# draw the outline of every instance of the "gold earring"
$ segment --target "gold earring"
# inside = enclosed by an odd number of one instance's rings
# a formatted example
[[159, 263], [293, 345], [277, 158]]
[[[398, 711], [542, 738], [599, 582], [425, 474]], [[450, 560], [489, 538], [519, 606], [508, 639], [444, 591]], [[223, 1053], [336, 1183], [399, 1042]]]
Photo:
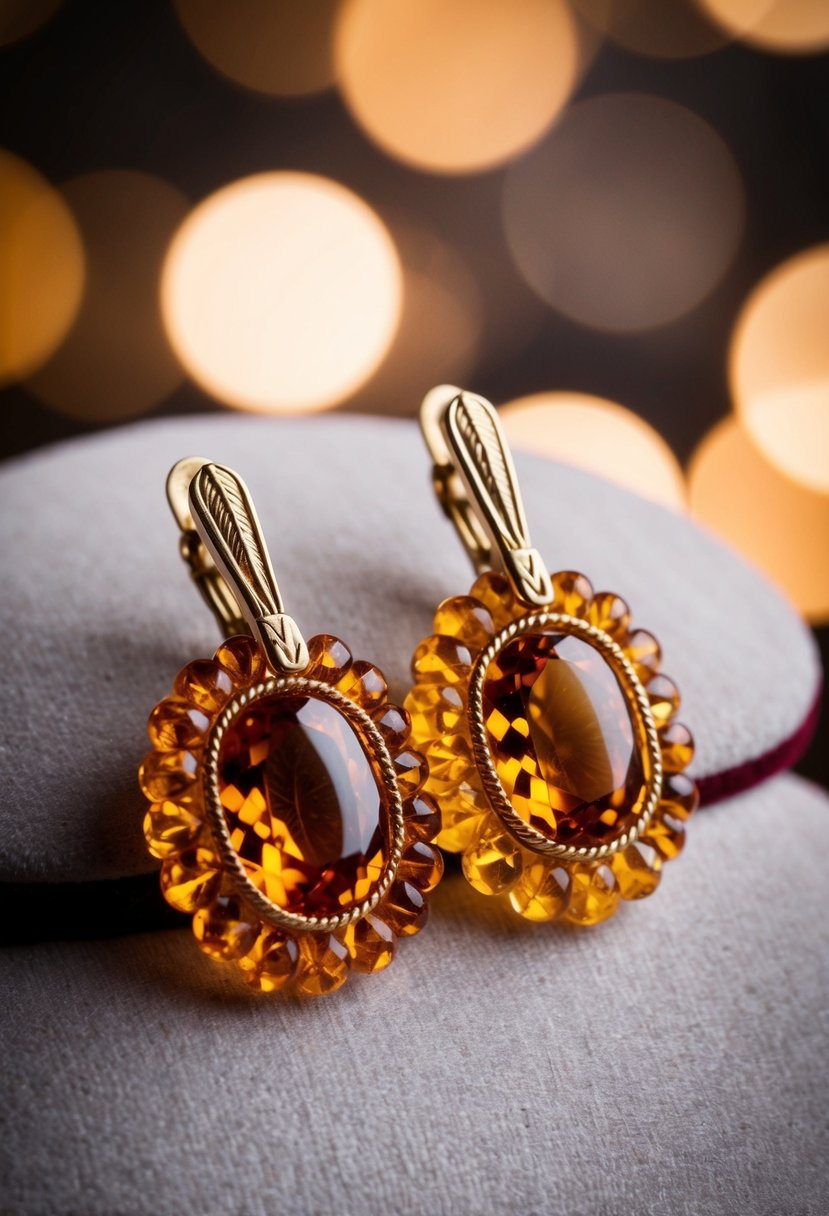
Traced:
[[463, 872], [472, 886], [486, 895], [506, 897], [514, 910], [531, 921], [562, 919], [585, 926], [612, 916], [622, 900], [639, 900], [656, 890], [663, 863], [678, 855], [697, 796], [695, 785], [683, 772], [694, 754], [689, 730], [674, 719], [680, 700], [675, 683], [660, 673], [661, 649], [652, 634], [632, 627], [628, 605], [612, 592], [594, 592], [587, 578], [569, 570], [550, 576], [539, 553], [532, 547], [512, 459], [497, 412], [486, 399], [443, 385], [426, 395], [420, 414], [421, 428], [433, 459], [435, 492], [479, 573], [468, 595], [448, 598], [437, 609], [432, 634], [417, 646], [412, 663], [415, 685], [405, 703], [412, 720], [412, 741], [429, 759], [427, 789], [439, 803], [443, 826], [436, 843], [462, 855]]
[[177, 675], [172, 693], [151, 712], [148, 728], [153, 748], [141, 766], [138, 780], [151, 805], [143, 823], [149, 850], [162, 861], [160, 880], [164, 897], [174, 908], [193, 915], [193, 931], [200, 947], [215, 959], [234, 962], [252, 988], [269, 993], [290, 983], [305, 996], [335, 991], [352, 971], [375, 972], [391, 963], [398, 937], [418, 933], [428, 916], [427, 894], [440, 880], [443, 859], [430, 843], [440, 826], [436, 806], [421, 790], [426, 776], [425, 760], [409, 748], [409, 716], [391, 703], [381, 670], [352, 656], [342, 641], [328, 634], [304, 640], [295, 622], [285, 612], [253, 504], [242, 480], [228, 468], [193, 458], [178, 462], [168, 478], [168, 499], [181, 531], [181, 552], [201, 593], [228, 638], [210, 659], [193, 661]]

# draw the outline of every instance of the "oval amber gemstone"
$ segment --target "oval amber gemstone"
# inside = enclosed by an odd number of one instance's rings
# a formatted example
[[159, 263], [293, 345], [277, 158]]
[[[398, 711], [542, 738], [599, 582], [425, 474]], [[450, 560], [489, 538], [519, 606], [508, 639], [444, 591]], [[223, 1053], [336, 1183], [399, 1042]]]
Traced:
[[482, 694], [483, 720], [495, 769], [506, 795], [518, 815], [549, 838], [574, 847], [589, 847], [614, 840], [637, 821], [647, 795], [647, 754], [624, 693], [610, 664], [596, 648], [579, 636], [554, 631], [523, 634], [506, 645], [492, 661], [484, 675]]
[[232, 845], [252, 882], [279, 908], [302, 915], [333, 916], [368, 898], [388, 865], [390, 828], [385, 793], [362, 741], [343, 713], [321, 698], [292, 693], [267, 695], [251, 703], [227, 726], [221, 741], [217, 769], [219, 795]]

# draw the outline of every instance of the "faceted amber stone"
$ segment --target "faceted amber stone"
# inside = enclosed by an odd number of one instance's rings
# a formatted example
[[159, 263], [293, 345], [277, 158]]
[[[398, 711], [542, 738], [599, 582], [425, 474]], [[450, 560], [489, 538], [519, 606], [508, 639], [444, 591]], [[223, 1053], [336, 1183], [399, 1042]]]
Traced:
[[489, 611], [496, 629], [500, 629], [514, 618], [519, 610], [510, 583], [504, 575], [493, 571], [487, 571], [477, 578], [470, 591], [470, 597], [480, 602]]
[[166, 751], [177, 751], [198, 748], [204, 744], [205, 736], [210, 724], [210, 717], [201, 710], [189, 704], [183, 697], [169, 697], [154, 708], [150, 715], [147, 727], [150, 740], [156, 749]]
[[435, 682], [450, 686], [467, 680], [472, 661], [472, 656], [469, 648], [457, 639], [440, 635], [433, 635], [421, 642], [415, 650], [412, 661], [412, 668], [415, 679], [424, 682]]
[[291, 937], [282, 931], [268, 927], [262, 931], [253, 946], [246, 955], [238, 960], [238, 965], [246, 982], [253, 988], [264, 993], [269, 993], [284, 987], [296, 974], [299, 954], [296, 941]]
[[436, 802], [426, 794], [420, 793], [403, 804], [403, 812], [407, 833], [411, 837], [429, 842], [435, 838], [441, 829], [441, 816]]
[[442, 856], [438, 850], [424, 841], [415, 841], [404, 850], [398, 868], [398, 878], [413, 884], [424, 893], [432, 891], [441, 880], [444, 868]]
[[547, 631], [523, 634], [505, 646], [486, 669], [483, 686], [483, 718], [495, 768], [503, 788], [518, 816], [553, 840], [577, 847], [588, 847], [615, 839], [637, 821], [647, 794], [646, 757], [632, 713], [614, 671], [598, 650], [577, 635]]
[[569, 873], [564, 867], [540, 860], [525, 867], [521, 877], [509, 892], [509, 901], [513, 908], [526, 919], [535, 922], [548, 922], [562, 915], [568, 904], [571, 882]]
[[495, 895], [509, 890], [521, 875], [523, 866], [522, 853], [517, 843], [492, 815], [484, 819], [479, 835], [463, 852], [462, 867], [466, 878], [475, 889], [487, 895]]
[[396, 939], [392, 929], [377, 915], [369, 914], [345, 928], [342, 937], [350, 955], [352, 968], [357, 971], [367, 973], [374, 973], [382, 970], [390, 964], [394, 956]]
[[183, 853], [165, 860], [161, 867], [160, 882], [162, 893], [169, 904], [181, 912], [192, 913], [209, 902], [218, 894], [222, 877], [219, 859], [209, 847], [194, 847]]
[[197, 911], [193, 919], [193, 931], [200, 948], [211, 957], [223, 960], [235, 959], [246, 954], [255, 944], [259, 928], [259, 921], [244, 905], [239, 896], [229, 884], [225, 884], [215, 898], [208, 904]]
[[400, 880], [393, 883], [388, 893], [377, 909], [378, 913], [382, 918], [398, 936], [409, 936], [418, 933], [428, 921], [429, 908], [424, 894], [413, 884], [404, 880]]
[[227, 702], [233, 690], [233, 683], [229, 674], [213, 660], [195, 660], [179, 672], [174, 683], [174, 693], [184, 698], [192, 704], [210, 715], [216, 714]]
[[428, 774], [428, 765], [426, 759], [420, 753], [408, 749], [394, 757], [394, 767], [401, 792], [404, 797], [410, 797], [418, 793], [425, 781]]
[[575, 571], [561, 571], [552, 575], [551, 580], [553, 587], [553, 606], [555, 611], [569, 616], [580, 617], [586, 617], [593, 597], [593, 588], [587, 577]]
[[471, 744], [465, 735], [457, 734], [437, 737], [431, 741], [428, 749], [429, 781], [429, 788], [438, 795], [452, 793], [463, 780], [472, 765]]
[[347, 979], [349, 964], [349, 953], [346, 944], [331, 934], [305, 933], [299, 940], [299, 954], [296, 978], [296, 989], [301, 995], [312, 996], [325, 995], [338, 989]]
[[618, 882], [622, 897], [626, 900], [635, 900], [647, 897], [655, 891], [659, 883], [662, 864], [662, 858], [655, 848], [644, 840], [640, 839], [610, 857], [609, 864]]
[[344, 676], [338, 681], [336, 686], [339, 691], [369, 712], [380, 706], [387, 700], [388, 688], [382, 672], [372, 664], [364, 660], [357, 660], [350, 667]]
[[485, 816], [490, 815], [490, 804], [482, 790], [463, 782], [451, 795], [441, 799], [440, 807], [441, 819], [441, 830], [436, 842], [442, 848], [450, 852], [462, 852], [480, 835]]
[[232, 844], [251, 880], [276, 906], [303, 915], [334, 915], [367, 898], [385, 871], [389, 852], [389, 820], [384, 793], [366, 749], [350, 723], [329, 701], [293, 693], [268, 695], [249, 704], [226, 729], [221, 742], [217, 770], [219, 794]]
[[615, 875], [607, 864], [583, 864], [579, 863], [571, 867], [571, 879], [572, 883], [570, 899], [565, 915], [566, 920], [579, 925], [591, 925], [600, 923], [614, 914], [621, 899], [621, 891]]
[[456, 733], [464, 717], [464, 698], [460, 687], [441, 687], [435, 683], [425, 685], [416, 685], [408, 695], [404, 703], [412, 722], [412, 733], [420, 739], [435, 738], [443, 735]]
[[169, 801], [162, 801], [152, 805], [145, 816], [143, 826], [144, 833], [150, 853], [157, 858], [164, 859], [189, 848], [196, 840], [203, 826], [203, 820], [193, 812], [192, 807], [182, 806]]
[[388, 748], [393, 751], [400, 749], [409, 737], [411, 725], [408, 713], [403, 709], [396, 706], [387, 704], [371, 714], [372, 719], [383, 737]]
[[307, 645], [310, 663], [305, 673], [308, 678], [320, 680], [334, 684], [342, 678], [352, 665], [352, 656], [346, 645], [333, 635], [322, 634], [311, 638]]
[[471, 650], [482, 650], [496, 631], [491, 613], [480, 601], [468, 596], [456, 596], [444, 600], [439, 606], [435, 613], [433, 626], [435, 634], [454, 637]]
[[662, 657], [661, 649], [657, 640], [652, 634], [645, 630], [640, 629], [633, 632], [628, 638], [625, 645], [625, 653], [632, 664], [638, 677], [642, 682], [647, 683], [658, 672]]
[[237, 687], [247, 687], [264, 677], [264, 661], [261, 651], [252, 637], [245, 635], [239, 635], [226, 640], [216, 651], [214, 658], [229, 675]]
[[610, 636], [617, 642], [621, 642], [630, 627], [630, 611], [626, 602], [620, 597], [611, 592], [600, 592], [595, 595], [588, 609], [587, 618], [590, 623]]
[[687, 767], [693, 758], [694, 752], [694, 743], [692, 735], [684, 724], [677, 722], [672, 722], [659, 732], [659, 738], [662, 751], [662, 759], [665, 770], [670, 773], [678, 772]]
[[197, 757], [188, 751], [166, 752], [153, 751], [146, 756], [139, 770], [139, 783], [145, 795], [149, 800], [158, 802], [167, 800], [186, 803], [192, 801], [199, 765]]
[[674, 682], [667, 676], [663, 674], [657, 674], [647, 685], [646, 690], [654, 720], [657, 728], [664, 727], [670, 720], [680, 705], [680, 694]]

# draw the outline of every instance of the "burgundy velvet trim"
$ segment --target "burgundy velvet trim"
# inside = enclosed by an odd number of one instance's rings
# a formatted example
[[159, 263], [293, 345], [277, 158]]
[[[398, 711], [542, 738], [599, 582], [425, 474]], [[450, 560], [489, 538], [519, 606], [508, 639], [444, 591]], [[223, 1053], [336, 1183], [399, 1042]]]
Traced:
[[820, 715], [822, 699], [822, 683], [818, 688], [813, 704], [806, 717], [794, 733], [766, 753], [724, 771], [697, 779], [700, 796], [700, 806], [709, 806], [721, 800], [746, 791], [794, 765], [806, 751], [815, 733]]

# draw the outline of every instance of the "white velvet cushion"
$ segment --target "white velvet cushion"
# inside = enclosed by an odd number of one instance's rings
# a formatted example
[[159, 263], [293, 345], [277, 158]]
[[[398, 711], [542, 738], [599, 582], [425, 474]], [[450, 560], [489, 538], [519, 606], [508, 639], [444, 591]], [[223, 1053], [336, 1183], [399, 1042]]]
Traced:
[[[0, 473], [4, 545], [2, 612], [5, 692], [0, 709], [0, 745], [3, 751], [3, 832], [0, 841], [0, 880], [84, 880], [136, 874], [153, 868], [141, 838], [142, 801], [134, 774], [146, 746], [144, 726], [149, 709], [168, 692], [176, 671], [191, 658], [212, 653], [219, 637], [178, 556], [176, 530], [164, 498], [164, 476], [177, 458], [194, 453], [235, 466], [253, 491], [286, 603], [306, 636], [332, 631], [384, 669], [398, 698], [408, 689], [410, 652], [430, 629], [433, 607], [446, 595], [465, 592], [472, 578], [466, 557], [433, 497], [427, 457], [414, 423], [338, 416], [295, 421], [230, 416], [154, 421], [65, 444], [8, 464]], [[760, 576], [687, 520], [578, 471], [535, 458], [517, 458], [533, 539], [552, 569], [579, 568], [601, 589], [613, 589], [629, 599], [637, 624], [653, 630], [664, 644], [665, 668], [681, 684], [685, 719], [698, 739], [696, 774], [713, 774], [761, 754], [793, 734], [815, 697], [819, 668], [809, 634], [786, 603]]]
[[241, 1216], [300, 1216], [331, 1211], [349, 1216], [453, 1216], [566, 1213], [570, 1216], [816, 1216], [826, 1210], [826, 1011], [829, 1006], [825, 902], [829, 798], [796, 777], [784, 776], [700, 814], [682, 857], [669, 867], [658, 895], [592, 932], [525, 925], [451, 876], [436, 892], [431, 923], [385, 974], [352, 979], [336, 996], [314, 1003], [254, 997], [234, 976], [198, 954], [187, 929], [113, 941], [12, 948], [0, 955], [3, 999], [0, 1165], [3, 1212], [16, 1216], [82, 1212], [87, 1216], [231, 1213]]

